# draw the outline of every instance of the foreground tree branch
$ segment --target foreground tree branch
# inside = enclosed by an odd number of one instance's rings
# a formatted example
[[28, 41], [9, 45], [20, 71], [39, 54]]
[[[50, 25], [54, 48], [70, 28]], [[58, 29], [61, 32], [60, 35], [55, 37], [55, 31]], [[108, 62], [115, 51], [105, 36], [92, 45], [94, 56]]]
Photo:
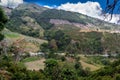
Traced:
[[107, 0], [106, 4], [105, 13], [106, 15], [107, 13], [111, 14], [111, 16], [110, 21], [112, 19], [114, 11], [115, 11], [116, 9], [118, 14], [120, 11], [120, 0], [114, 0], [110, 1], [112, 0]]

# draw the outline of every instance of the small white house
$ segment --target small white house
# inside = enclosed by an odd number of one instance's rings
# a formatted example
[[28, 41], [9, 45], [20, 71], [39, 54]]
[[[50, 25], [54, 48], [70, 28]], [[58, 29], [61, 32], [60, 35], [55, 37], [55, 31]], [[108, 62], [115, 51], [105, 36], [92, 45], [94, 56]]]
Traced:
[[34, 52], [29, 52], [30, 57], [31, 56], [35, 56], [44, 55], [44, 53], [42, 52], [32, 53]]

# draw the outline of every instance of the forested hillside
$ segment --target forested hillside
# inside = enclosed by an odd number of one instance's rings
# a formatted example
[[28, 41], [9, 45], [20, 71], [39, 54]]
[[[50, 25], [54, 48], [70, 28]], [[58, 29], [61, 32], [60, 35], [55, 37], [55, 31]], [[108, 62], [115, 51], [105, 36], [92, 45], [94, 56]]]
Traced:
[[[119, 25], [117, 25], [102, 21], [102, 20], [92, 18], [78, 13], [65, 11], [64, 10], [50, 9], [43, 7], [38, 6], [34, 4], [22, 4], [16, 8], [11, 12], [10, 19], [7, 24], [6, 27], [12, 31], [16, 32], [30, 36], [34, 37], [48, 40], [49, 42], [46, 47], [50, 49], [55, 47], [56, 49], [56, 51], [65, 51], [69, 53], [78, 54], [101, 54], [110, 53], [115, 54], [120, 52], [119, 47], [120, 46], [119, 41], [119, 33], [120, 33], [119, 29], [120, 29]], [[53, 44], [54, 42], [54, 46]]]

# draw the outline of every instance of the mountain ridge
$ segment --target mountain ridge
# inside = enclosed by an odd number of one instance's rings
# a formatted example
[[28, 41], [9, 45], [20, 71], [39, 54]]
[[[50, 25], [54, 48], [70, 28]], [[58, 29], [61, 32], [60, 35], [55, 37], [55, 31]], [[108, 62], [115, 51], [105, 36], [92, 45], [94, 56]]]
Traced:
[[[102, 29], [112, 30], [112, 31], [116, 30], [115, 31], [117, 30], [119, 33], [120, 29], [119, 25], [114, 24], [94, 18], [78, 13], [74, 12], [67, 11], [54, 9], [50, 9], [40, 6], [39, 6], [35, 4], [22, 4], [20, 5], [16, 8], [12, 10], [10, 17], [10, 22], [12, 22], [14, 20], [16, 19], [14, 18], [18, 18], [19, 21], [19, 18], [24, 17], [26, 16], [34, 19], [43, 29], [47, 29], [48, 27], [48, 29], [54, 26], [57, 23], [51, 23], [50, 21], [54, 19], [57, 19], [63, 21], [61, 20], [65, 20], [70, 23], [74, 25], [76, 24], [77, 25], [81, 25], [79, 26], [83, 25], [83, 29], [85, 24], [86, 27], [86, 25], [90, 27], [91, 30], [92, 26], [94, 28], [103, 30]], [[22, 18], [21, 21], [23, 21]], [[20, 23], [23, 24], [25, 23]], [[17, 20], [16, 21], [17, 23]]]

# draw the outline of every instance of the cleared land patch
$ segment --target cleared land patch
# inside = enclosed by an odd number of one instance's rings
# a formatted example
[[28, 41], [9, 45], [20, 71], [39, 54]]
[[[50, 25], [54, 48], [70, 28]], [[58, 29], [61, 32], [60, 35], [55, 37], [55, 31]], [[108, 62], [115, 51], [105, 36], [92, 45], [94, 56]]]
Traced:
[[45, 59], [41, 59], [39, 60], [28, 62], [26, 62], [25, 65], [26, 66], [28, 70], [36, 70], [37, 71], [41, 69], [44, 69], [44, 63]]

